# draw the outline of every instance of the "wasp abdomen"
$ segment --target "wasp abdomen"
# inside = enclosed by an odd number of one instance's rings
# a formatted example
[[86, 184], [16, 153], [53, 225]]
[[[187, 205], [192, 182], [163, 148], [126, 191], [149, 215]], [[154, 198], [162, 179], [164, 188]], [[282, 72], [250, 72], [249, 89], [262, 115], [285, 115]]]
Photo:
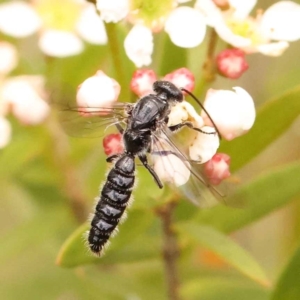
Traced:
[[96, 206], [96, 211], [91, 223], [91, 228], [88, 236], [88, 240], [90, 248], [94, 253], [100, 255], [101, 251], [111, 235], [116, 228], [128, 204], [134, 183], [135, 177], [134, 173], [135, 167], [134, 157], [129, 155], [124, 155], [116, 162], [114, 167], [110, 171], [107, 177], [107, 180], [102, 189], [99, 200]]

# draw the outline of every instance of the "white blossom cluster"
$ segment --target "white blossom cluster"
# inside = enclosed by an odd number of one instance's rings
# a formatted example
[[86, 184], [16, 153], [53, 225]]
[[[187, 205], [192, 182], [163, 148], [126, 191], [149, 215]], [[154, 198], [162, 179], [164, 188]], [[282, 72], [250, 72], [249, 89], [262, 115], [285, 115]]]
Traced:
[[31, 35], [35, 33], [39, 35], [39, 47], [46, 55], [57, 57], [64, 57], [78, 54], [83, 51], [84, 47], [83, 39], [89, 43], [102, 45], [107, 43], [107, 37], [102, 19], [97, 14], [94, 5], [83, 0], [33, 0], [28, 2], [20, 1], [8, 1], [0, 4], [0, 31], [15, 38], [23, 38]]
[[79, 54], [83, 50], [84, 46], [82, 39], [90, 43], [102, 45], [107, 43], [107, 36], [103, 22], [126, 22], [133, 24], [124, 41], [124, 46], [128, 57], [138, 67], [150, 65], [152, 61], [152, 54], [154, 49], [153, 34], [163, 30], [168, 34], [172, 42], [179, 47], [190, 48], [200, 45], [205, 38], [207, 27], [214, 27], [219, 37], [234, 47], [241, 49], [247, 53], [259, 52], [267, 55], [276, 56], [281, 55], [290, 43], [300, 38], [300, 5], [292, 1], [280, 1], [272, 5], [265, 11], [259, 10], [254, 16], [249, 14], [257, 4], [257, 0], [224, 0], [221, 7], [217, 6], [218, 1], [210, 0], [197, 0], [192, 7], [188, 0], [143, 0], [143, 7], [136, 7], [135, 0], [96, 0], [96, 10], [93, 4], [83, 0], [32, 0], [28, 2], [16, 0], [0, 3], [0, 31], [8, 35], [18, 38], [22, 38], [35, 33], [39, 34], [39, 46], [44, 53], [51, 56], [62, 57]]
[[19, 121], [25, 125], [35, 125], [41, 123], [48, 115], [50, 111], [48, 104], [44, 101], [45, 95], [44, 88], [43, 90], [44, 82], [42, 76], [23, 76], [9, 77], [8, 75], [16, 66], [18, 62], [18, 57], [16, 48], [11, 44], [7, 42], [0, 42], [0, 148], [5, 147], [11, 140], [12, 129], [10, 123], [6, 117], [11, 112]]
[[[125, 40], [125, 49], [128, 56], [135, 64], [137, 67], [148, 66], [151, 62], [151, 55], [153, 51], [153, 40], [152, 33], [164, 29], [174, 44], [180, 47], [189, 48], [195, 47], [201, 44], [205, 36], [207, 26], [213, 27], [221, 38], [232, 46], [243, 50], [248, 53], [259, 52], [266, 55], [277, 56], [281, 54], [288, 46], [290, 42], [300, 39], [300, 5], [291, 1], [279, 1], [267, 9], [264, 13], [260, 12], [254, 17], [249, 14], [258, 2], [255, 0], [245, 0], [241, 1], [235, 0], [222, 1], [226, 4], [219, 8], [217, 1], [209, 0], [196, 0], [194, 7], [188, 6], [181, 3], [190, 1], [173, 1], [173, 6], [167, 11], [163, 17], [159, 19], [160, 26], [149, 26], [142, 20], [130, 17], [136, 12], [131, 12], [132, 1], [128, 0], [120, 0], [116, 1], [104, 0], [97, 0], [97, 7], [100, 12], [102, 19], [106, 22], [118, 22], [125, 19], [133, 23], [133, 27], [128, 34]], [[162, 1], [155, 1], [159, 6]]]

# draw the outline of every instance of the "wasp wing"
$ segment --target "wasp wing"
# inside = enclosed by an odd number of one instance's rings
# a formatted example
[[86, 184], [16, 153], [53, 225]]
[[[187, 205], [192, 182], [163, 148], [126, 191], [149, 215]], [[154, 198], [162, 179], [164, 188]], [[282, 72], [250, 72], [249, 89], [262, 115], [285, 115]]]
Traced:
[[174, 134], [166, 127], [153, 135], [153, 143], [151, 157], [155, 170], [157, 170], [162, 180], [174, 186], [174, 184], [182, 195], [183, 195], [194, 204], [201, 207], [209, 207], [216, 204], [226, 196], [217, 189], [217, 188], [210, 184], [208, 179], [205, 175], [203, 168], [203, 165], [191, 161], [188, 156], [188, 150], [181, 146], [183, 144], [178, 142], [176, 134]]
[[119, 125], [123, 127], [127, 120], [127, 113], [131, 108], [133, 104], [125, 103], [116, 103], [108, 107], [97, 107], [93, 108], [89, 107], [68, 107], [61, 109], [58, 113], [59, 122], [66, 133], [71, 136], [76, 137], [99, 137], [104, 135], [106, 130], [111, 126], [115, 125]]

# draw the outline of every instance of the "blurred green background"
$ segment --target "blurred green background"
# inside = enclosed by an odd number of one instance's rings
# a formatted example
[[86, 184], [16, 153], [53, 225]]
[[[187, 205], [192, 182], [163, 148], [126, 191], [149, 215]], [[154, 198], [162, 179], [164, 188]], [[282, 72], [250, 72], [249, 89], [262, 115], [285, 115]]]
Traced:
[[[142, 169], [138, 170], [139, 183], [134, 194], [135, 201], [128, 213], [128, 217], [104, 257], [99, 259], [91, 257], [83, 245], [82, 233], [86, 228], [84, 221], [93, 209], [94, 201], [107, 169], [102, 147], [102, 139], [69, 138], [62, 130], [57, 119], [57, 110], [55, 109], [44, 125], [32, 127], [21, 126], [12, 116], [13, 132], [12, 142], [0, 152], [0, 299], [56, 299], [60, 300], [91, 299], [167, 299], [166, 282], [161, 251], [163, 242], [161, 223], [154, 210], [166, 201], [166, 193], [158, 189], [146, 171]], [[282, 56], [273, 58], [257, 54], [246, 56], [250, 68], [240, 79], [233, 81], [218, 76], [215, 82], [199, 87], [195, 94], [202, 100], [208, 87], [227, 89], [237, 85], [243, 87], [252, 95], [257, 107], [257, 122], [248, 134], [231, 142], [224, 142], [220, 149], [231, 155], [232, 168], [243, 180], [243, 186], [238, 197], [246, 199], [245, 207], [238, 209], [221, 204], [215, 207], [200, 211], [186, 201], [180, 201], [174, 214], [174, 227], [177, 233], [181, 254], [179, 261], [180, 292], [183, 299], [264, 300], [286, 300], [300, 299], [300, 217], [300, 118], [300, 62], [299, 57], [300, 41], [293, 43]], [[58, 59], [43, 56], [36, 46], [37, 36], [18, 40], [2, 35], [2, 39], [9, 40], [18, 47], [21, 57], [19, 65], [11, 74], [43, 74], [46, 78], [50, 101], [59, 103], [75, 99], [77, 85], [101, 68], [110, 76], [118, 79], [109, 46], [87, 46], [82, 54], [70, 58]], [[152, 68], [161, 76], [179, 67], [188, 67], [196, 75], [196, 82], [202, 77], [202, 67], [208, 39], [199, 47], [189, 50], [179, 49], [172, 45], [164, 33], [155, 38], [156, 46]], [[122, 100], [135, 99], [128, 87], [134, 68], [123, 53], [122, 40], [126, 28], [115, 26], [120, 38], [121, 59], [126, 75], [122, 80]], [[276, 1], [258, 1], [264, 9]], [[219, 41], [218, 48], [222, 49], [225, 45]]]

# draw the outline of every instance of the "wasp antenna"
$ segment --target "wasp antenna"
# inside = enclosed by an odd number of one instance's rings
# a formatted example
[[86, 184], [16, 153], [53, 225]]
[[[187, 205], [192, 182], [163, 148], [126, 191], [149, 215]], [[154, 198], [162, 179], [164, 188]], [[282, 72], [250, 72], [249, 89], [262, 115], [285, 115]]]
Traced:
[[220, 141], [222, 138], [220, 132], [218, 129], [218, 128], [210, 115], [207, 111], [204, 106], [196, 97], [196, 96], [189, 91], [184, 88], [180, 88], [182, 89], [180, 90], [185, 92], [193, 98], [197, 103], [204, 111], [207, 115], [214, 126], [218, 134]]

